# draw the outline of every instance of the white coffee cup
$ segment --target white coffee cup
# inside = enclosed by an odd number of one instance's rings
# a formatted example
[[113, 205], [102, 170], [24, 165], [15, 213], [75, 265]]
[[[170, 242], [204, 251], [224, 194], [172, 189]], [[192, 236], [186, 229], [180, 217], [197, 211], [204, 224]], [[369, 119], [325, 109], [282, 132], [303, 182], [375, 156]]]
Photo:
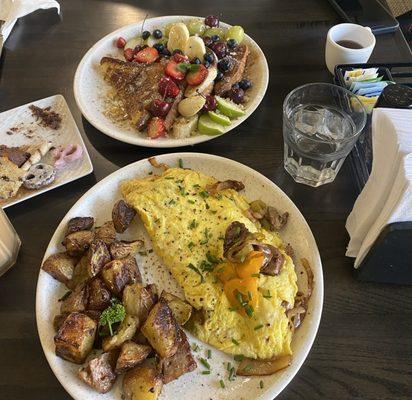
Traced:
[[[325, 56], [327, 67], [332, 74], [334, 74], [334, 69], [336, 65], [345, 64], [366, 63], [369, 59], [376, 43], [375, 37], [370, 28], [355, 24], [349, 23], [343, 23], [333, 26], [328, 32], [326, 41]], [[356, 42], [363, 47], [361, 48], [350, 48], [342, 46], [336, 43], [343, 40]]]

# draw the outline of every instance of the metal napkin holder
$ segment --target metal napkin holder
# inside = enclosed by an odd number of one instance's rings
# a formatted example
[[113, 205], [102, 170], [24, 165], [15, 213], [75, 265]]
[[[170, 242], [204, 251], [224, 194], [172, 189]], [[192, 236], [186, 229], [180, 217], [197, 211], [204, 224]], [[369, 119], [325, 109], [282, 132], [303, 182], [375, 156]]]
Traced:
[[[390, 223], [384, 227], [358, 268], [353, 270], [355, 277], [359, 280], [373, 282], [406, 285], [412, 285], [412, 221]], [[383, 76], [383, 79], [393, 81], [397, 85], [390, 85], [386, 87], [379, 98], [375, 107], [397, 108], [412, 109], [412, 63], [389, 63], [385, 64], [348, 64], [335, 66], [335, 84], [346, 88], [344, 77], [345, 71], [360, 68], [378, 68], [378, 74]], [[372, 149], [371, 115], [368, 115], [366, 126], [349, 157], [348, 160], [358, 193], [360, 193], [368, 180], [372, 165], [373, 156]]]

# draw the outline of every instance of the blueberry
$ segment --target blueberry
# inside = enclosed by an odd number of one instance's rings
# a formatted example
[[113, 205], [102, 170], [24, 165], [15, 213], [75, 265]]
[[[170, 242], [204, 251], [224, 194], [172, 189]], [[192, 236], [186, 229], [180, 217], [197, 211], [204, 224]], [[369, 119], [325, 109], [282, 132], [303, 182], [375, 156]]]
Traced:
[[154, 49], [155, 47], [156, 49], [159, 53], [163, 53], [163, 52], [165, 48], [165, 46], [164, 45], [160, 43], [157, 43], [153, 45]]
[[191, 62], [191, 64], [201, 64], [201, 60], [200, 59], [196, 57], [197, 58], [194, 58]]
[[163, 55], [167, 56], [171, 56], [171, 54], [169, 50], [165, 47], [164, 48], [162, 52]]
[[216, 76], [215, 81], [219, 81], [223, 78], [224, 74], [220, 71], [218, 71]]
[[238, 84], [239, 87], [244, 90], [249, 90], [247, 89], [251, 88], [252, 84], [250, 80], [246, 79], [242, 79]]
[[230, 58], [226, 57], [220, 60], [219, 59], [218, 65], [218, 69], [224, 73], [228, 71], [232, 68], [232, 63]]
[[232, 38], [228, 40], [227, 43], [227, 47], [230, 49], [234, 49], [236, 47], [237, 43], [238, 42], [234, 39]]
[[211, 38], [212, 42], [218, 42], [220, 39], [219, 35], [212, 35]]
[[179, 49], [175, 49], [174, 51], [173, 49], [172, 55], [179, 54], [183, 54], [183, 51]]
[[151, 34], [149, 31], [145, 31], [142, 33], [142, 37], [144, 41], [145, 40], [149, 38]]
[[239, 89], [240, 86], [239, 83], [236, 83], [232, 85], [232, 89]]
[[163, 35], [162, 36], [162, 32], [158, 29], [157, 29], [153, 31], [153, 34], [154, 38], [159, 39], [161, 39]]
[[210, 62], [206, 61], [203, 62], [205, 63], [203, 63], [206, 68], [209, 68], [210, 66]]
[[204, 58], [204, 60], [210, 63], [212, 63], [214, 61], [214, 57], [212, 53], [207, 53], [209, 52], [205, 53]]

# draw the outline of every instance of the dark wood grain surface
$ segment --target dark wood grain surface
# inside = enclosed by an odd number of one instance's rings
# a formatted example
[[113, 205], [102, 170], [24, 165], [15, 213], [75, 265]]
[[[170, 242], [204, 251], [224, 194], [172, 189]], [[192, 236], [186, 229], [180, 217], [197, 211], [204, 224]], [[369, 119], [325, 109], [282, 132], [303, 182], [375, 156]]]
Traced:
[[[278, 398], [282, 400], [316, 399], [405, 400], [412, 398], [412, 300], [410, 288], [360, 283], [352, 278], [352, 261], [344, 256], [348, 238], [343, 224], [356, 198], [352, 177], [345, 165], [334, 183], [315, 189], [296, 184], [284, 171], [281, 119], [281, 108], [284, 97], [290, 90], [304, 83], [331, 80], [324, 63], [324, 43], [327, 29], [340, 20], [326, 0], [211, 0], [207, 1], [181, 0], [162, 0], [112, 2], [101, 0], [61, 0], [62, 13], [60, 18], [54, 11], [39, 11], [19, 21], [7, 42], [0, 63], [0, 112], [59, 92], [65, 96], [86, 142], [94, 167], [95, 174], [10, 208], [7, 212], [23, 242], [18, 262], [0, 281], [0, 400], [57, 400], [70, 398], [55, 378], [44, 357], [37, 334], [34, 311], [36, 283], [40, 263], [47, 245], [60, 220], [81, 195], [95, 183], [117, 169], [139, 159], [164, 152], [127, 145], [108, 138], [94, 128], [82, 117], [75, 104], [72, 87], [75, 68], [88, 48], [104, 35], [122, 26], [149, 16], [173, 14], [202, 15], [221, 13], [223, 21], [244, 26], [266, 53], [270, 70], [270, 81], [267, 95], [252, 117], [228, 134], [196, 147], [166, 150], [172, 152], [178, 150], [210, 153], [228, 157], [243, 163], [266, 175], [284, 190], [300, 209], [310, 225], [319, 246], [324, 268], [325, 298], [322, 322], [314, 345], [305, 363], [295, 378]], [[372, 58], [375, 62], [412, 61], [411, 54], [401, 34], [397, 33], [377, 37], [377, 45]]]

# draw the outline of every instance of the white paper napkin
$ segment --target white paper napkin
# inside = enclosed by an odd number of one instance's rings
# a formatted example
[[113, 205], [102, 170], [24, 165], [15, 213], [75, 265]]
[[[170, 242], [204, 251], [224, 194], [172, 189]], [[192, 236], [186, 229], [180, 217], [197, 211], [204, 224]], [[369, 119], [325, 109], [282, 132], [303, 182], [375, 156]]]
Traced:
[[350, 237], [346, 255], [352, 257], [356, 257], [367, 234], [383, 209], [390, 194], [403, 159], [408, 154], [412, 152], [412, 136], [411, 132], [412, 122], [412, 110], [378, 108], [373, 110], [372, 123], [373, 161], [371, 174], [363, 190], [356, 201], [352, 211], [347, 219], [346, 227]]
[[4, 20], [5, 22], [0, 32], [3, 36], [3, 41], [5, 42], [9, 35], [18, 18], [20, 18], [35, 11], [39, 9], [43, 9], [56, 8], [58, 13], [60, 12], [60, 6], [58, 2], [54, 0], [0, 0], [0, 20]]
[[356, 258], [355, 263], [355, 269], [359, 266], [383, 228], [387, 225], [394, 222], [399, 222], [412, 221], [412, 154], [408, 154], [401, 161], [399, 170], [394, 182], [392, 189], [384, 206], [381, 212], [372, 225], [363, 241]]

